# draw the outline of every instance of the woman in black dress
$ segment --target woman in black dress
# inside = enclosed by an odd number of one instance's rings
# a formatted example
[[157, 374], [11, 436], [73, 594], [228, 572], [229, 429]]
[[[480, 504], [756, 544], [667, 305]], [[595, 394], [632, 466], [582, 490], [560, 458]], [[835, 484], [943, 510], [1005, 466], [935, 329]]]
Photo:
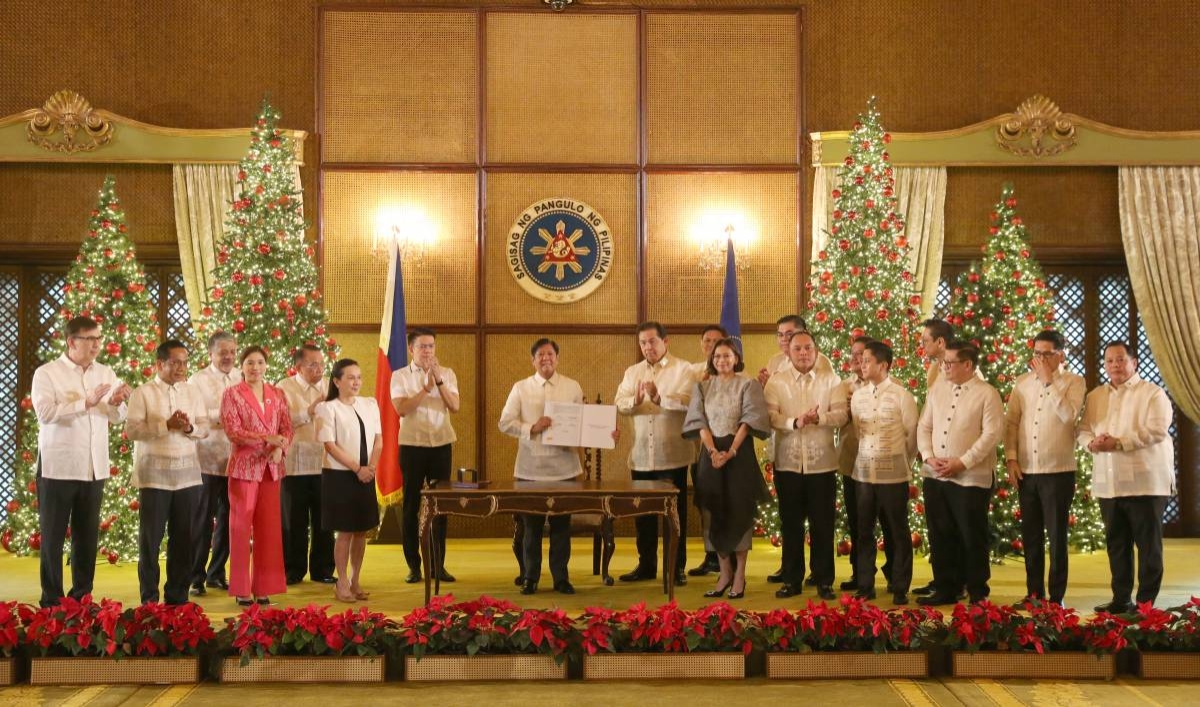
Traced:
[[768, 499], [768, 492], [756, 459], [752, 437], [764, 439], [770, 436], [770, 425], [762, 388], [757, 381], [740, 374], [744, 367], [741, 354], [732, 339], [723, 339], [714, 346], [708, 362], [709, 377], [694, 388], [682, 434], [688, 438], [700, 437], [703, 446], [695, 482], [696, 505], [710, 513], [709, 533], [706, 542], [706, 550], [718, 553], [720, 572], [716, 587], [704, 594], [708, 597], [717, 597], [726, 593], [732, 599], [744, 597], [746, 561], [757, 516], [757, 504]]
[[374, 398], [358, 397], [362, 384], [362, 373], [357, 361], [342, 358], [333, 365], [326, 401], [317, 406], [318, 440], [324, 443], [327, 458], [322, 473], [322, 528], [337, 533], [334, 556], [338, 574], [335, 595], [338, 600], [351, 603], [368, 597], [361, 584], [361, 568], [365, 553], [366, 533], [379, 525], [379, 513], [374, 482], [377, 465], [382, 449], [381, 422], [377, 403]]

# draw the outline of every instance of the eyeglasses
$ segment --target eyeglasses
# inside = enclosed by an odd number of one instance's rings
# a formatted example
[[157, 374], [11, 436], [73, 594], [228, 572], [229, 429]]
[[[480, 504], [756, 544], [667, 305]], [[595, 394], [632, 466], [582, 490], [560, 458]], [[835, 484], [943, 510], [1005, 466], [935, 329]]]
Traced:
[[943, 359], [941, 363], [943, 367], [950, 367], [956, 364], [964, 363], [968, 361], [964, 359], [960, 360], [959, 359], [953, 360], [947, 359]]
[[87, 342], [91, 343], [98, 342], [102, 340], [102, 336], [74, 336], [73, 339]]
[[1034, 351], [1032, 355], [1042, 358], [1052, 358], [1059, 355], [1060, 351]]

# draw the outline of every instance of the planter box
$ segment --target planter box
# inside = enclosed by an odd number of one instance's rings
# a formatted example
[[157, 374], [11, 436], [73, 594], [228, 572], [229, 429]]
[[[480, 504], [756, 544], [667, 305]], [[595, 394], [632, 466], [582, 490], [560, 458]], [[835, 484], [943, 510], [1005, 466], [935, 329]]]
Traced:
[[64, 685], [132, 683], [137, 684], [175, 684], [200, 682], [200, 663], [198, 657], [129, 657], [118, 659], [103, 657], [33, 657], [30, 662], [30, 684], [35, 685]]
[[1139, 676], [1144, 679], [1168, 679], [1181, 680], [1188, 679], [1193, 680], [1200, 679], [1200, 653], [1189, 653], [1185, 652], [1175, 653], [1143, 652], [1140, 655], [1140, 663]]
[[880, 654], [865, 652], [767, 653], [767, 677], [773, 679], [844, 679], [867, 678], [924, 678], [929, 676], [928, 652], [923, 651], [900, 651]]
[[567, 676], [567, 661], [556, 664], [553, 657], [544, 655], [516, 655], [426, 655], [418, 661], [412, 656], [405, 656], [404, 680], [419, 682], [510, 680], [564, 680]]
[[253, 658], [245, 666], [241, 665], [239, 656], [222, 657], [220, 677], [221, 682], [239, 683], [252, 682], [320, 683], [384, 682], [385, 656], [268, 656], [261, 659]]
[[16, 680], [17, 668], [15, 656], [8, 658], [0, 658], [0, 686], [6, 686], [14, 684]]
[[745, 657], [742, 653], [708, 652], [693, 653], [626, 653], [585, 655], [583, 659], [583, 679], [588, 680], [669, 679], [743, 679], [745, 675]]
[[953, 665], [953, 674], [957, 677], [984, 678], [1019, 678], [1068, 680], [1079, 679], [1096, 679], [1113, 680], [1115, 673], [1115, 661], [1112, 655], [1092, 655], [1080, 652], [1065, 652], [1040, 654], [1005, 651], [981, 651], [974, 654], [957, 651], [952, 653]]

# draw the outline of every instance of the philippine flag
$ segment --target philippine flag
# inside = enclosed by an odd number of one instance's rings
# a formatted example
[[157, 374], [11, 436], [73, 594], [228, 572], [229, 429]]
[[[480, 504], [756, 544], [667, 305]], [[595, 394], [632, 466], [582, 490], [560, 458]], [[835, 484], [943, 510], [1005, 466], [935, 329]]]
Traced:
[[388, 282], [381, 323], [377, 367], [375, 393], [381, 416], [383, 449], [376, 473], [377, 494], [382, 505], [387, 506], [397, 503], [402, 499], [403, 491], [402, 471], [399, 466], [398, 449], [398, 438], [401, 421], [392, 404], [390, 385], [392, 373], [407, 366], [405, 303], [398, 247], [390, 255]]

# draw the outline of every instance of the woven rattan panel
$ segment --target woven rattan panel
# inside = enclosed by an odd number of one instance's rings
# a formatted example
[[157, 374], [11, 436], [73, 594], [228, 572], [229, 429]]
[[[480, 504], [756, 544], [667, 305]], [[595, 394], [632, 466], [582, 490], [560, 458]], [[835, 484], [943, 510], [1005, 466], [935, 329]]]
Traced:
[[0, 243], [58, 244], [74, 247], [83, 239], [91, 210], [95, 207], [98, 192], [108, 174], [116, 177], [116, 190], [124, 209], [131, 239], [138, 244], [175, 244], [177, 240], [174, 221], [171, 169], [168, 165], [60, 165], [31, 164], [6, 164], [0, 167]]
[[647, 121], [649, 162], [663, 164], [775, 163], [794, 164], [798, 161], [797, 114], [799, 109], [798, 24], [795, 14], [651, 14], [647, 18]]
[[723, 267], [704, 274], [699, 268], [697, 237], [706, 228], [719, 227], [726, 217], [740, 221], [739, 227], [749, 231], [748, 268], [738, 274], [741, 319], [743, 323], [774, 323], [780, 315], [796, 310], [797, 282], [796, 262], [798, 223], [798, 177], [793, 174], [650, 174], [647, 187], [647, 225], [649, 318], [672, 323], [705, 324], [719, 319], [723, 280]]
[[[534, 374], [529, 348], [541, 335], [533, 333], [517, 335], [489, 335], [486, 342], [485, 368], [487, 377], [486, 384], [485, 438], [487, 454], [486, 468], [489, 478], [504, 481], [512, 480], [518, 440], [500, 432], [497, 424], [505, 402], [514, 383]], [[551, 337], [561, 346], [558, 372], [579, 382], [586, 399], [594, 402], [598, 393], [604, 403], [611, 403], [625, 369], [639, 359], [635, 335], [631, 332], [628, 336], [610, 335], [564, 335]], [[602, 481], [606, 484], [628, 479], [627, 459], [632, 436], [630, 427], [624, 424], [622, 437], [615, 450], [603, 450]]]
[[470, 162], [475, 160], [477, 144], [477, 14], [470, 12], [339, 12], [325, 12], [321, 36], [321, 88], [323, 100], [323, 159], [328, 162]]
[[[437, 353], [439, 361], [442, 365], [453, 370], [459, 382], [461, 401], [460, 411], [451, 418], [458, 439], [452, 447], [452, 467], [474, 467], [476, 463], [476, 423], [480, 388], [476, 379], [476, 365], [475, 336], [470, 334], [450, 334], [440, 333], [437, 337]], [[334, 331], [334, 335], [341, 347], [341, 357], [354, 359], [360, 363], [363, 374], [362, 396], [373, 397], [375, 388], [379, 338], [376, 333], [343, 333]]]
[[948, 171], [946, 211], [946, 248], [951, 249], [967, 249], [977, 256], [977, 248], [989, 238], [990, 214], [1000, 196], [1001, 185], [1007, 181], [1013, 183], [1018, 203], [1017, 209], [1025, 224], [1030, 242], [1036, 248], [1076, 251], [1081, 246], [1109, 249], [1118, 256], [1123, 253], [1118, 204], [1118, 182], [1115, 168], [965, 169], [955, 168]]
[[564, 15], [540, 12], [536, 15], [523, 13], [491, 13], [487, 17], [487, 162], [554, 163], [632, 163], [637, 161], [637, 23], [635, 15], [597, 14]]
[[370, 247], [380, 213], [396, 213], [398, 218], [425, 221], [419, 228], [430, 232], [434, 243], [426, 245], [422, 264], [405, 263], [403, 270], [408, 322], [470, 324], [476, 321], [477, 250], [476, 245], [476, 175], [472, 173], [402, 172], [325, 172], [323, 189], [324, 287], [332, 323], [379, 323], [387, 287], [387, 263], [371, 254]]
[[[487, 234], [485, 258], [486, 294], [485, 314], [487, 323], [636, 324], [637, 310], [636, 237], [636, 177], [631, 174], [490, 174], [487, 186]], [[518, 216], [532, 204], [547, 197], [567, 197], [587, 204], [598, 211], [608, 223], [613, 240], [614, 264], [608, 277], [595, 292], [580, 301], [563, 304], [551, 304], [535, 298], [523, 291], [509, 272], [505, 252], [506, 236]]]

